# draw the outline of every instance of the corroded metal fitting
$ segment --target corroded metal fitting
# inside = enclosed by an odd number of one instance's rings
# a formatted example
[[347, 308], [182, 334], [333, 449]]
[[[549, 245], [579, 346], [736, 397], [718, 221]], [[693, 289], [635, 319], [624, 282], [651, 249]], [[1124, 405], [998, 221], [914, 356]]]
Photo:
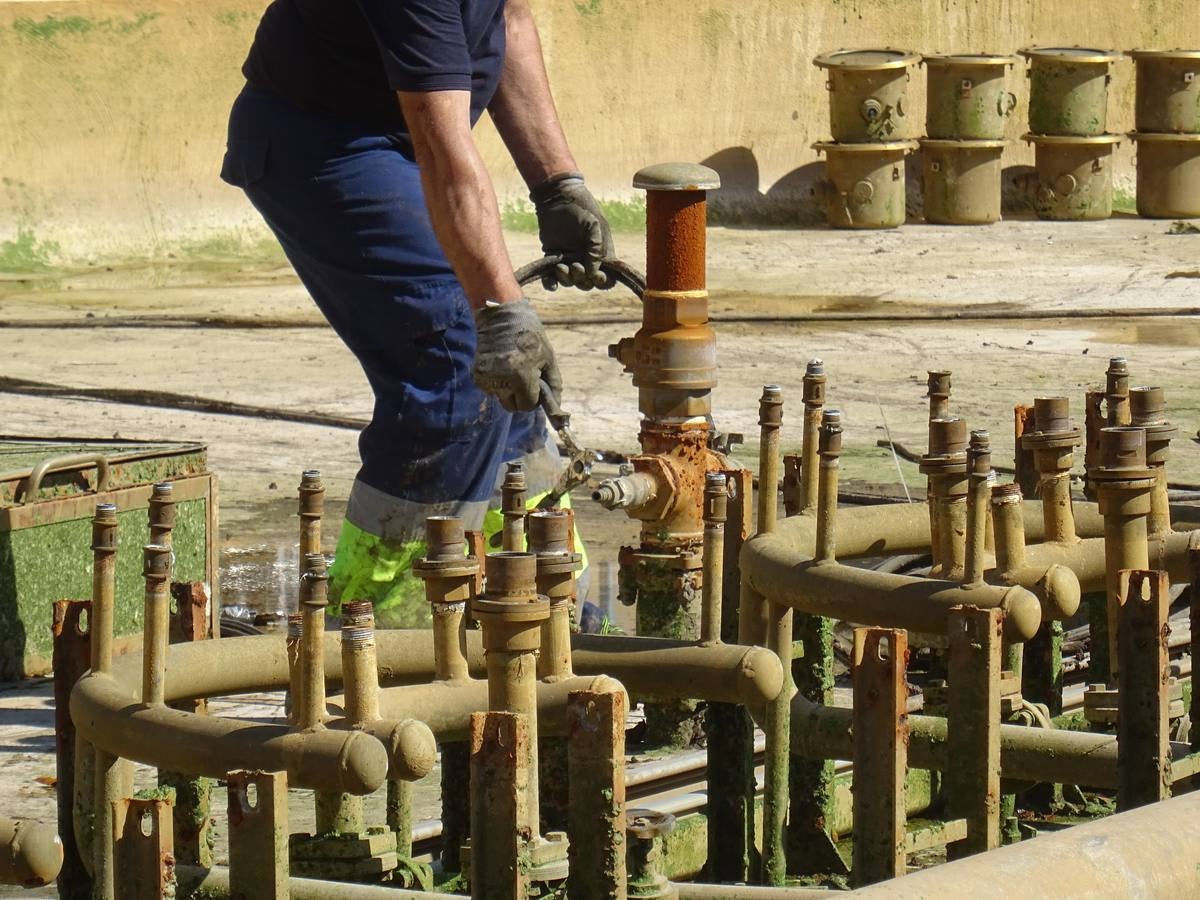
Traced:
[[117, 505], [112, 503], [100, 503], [96, 505], [93, 519], [92, 542], [91, 549], [96, 552], [107, 553], [117, 553]]
[[375, 621], [373, 613], [373, 606], [370, 601], [359, 600], [345, 603], [342, 607], [341, 636], [342, 643], [352, 649], [360, 649], [374, 644]]
[[805, 374], [802, 381], [803, 389], [802, 399], [805, 406], [810, 408], [823, 406], [826, 401], [826, 379], [823, 361], [819, 359], [812, 359], [807, 364]]
[[525, 516], [525, 509], [527, 485], [523, 465], [519, 462], [509, 462], [507, 466], [505, 477], [502, 484], [502, 510], [505, 515], [518, 514]]
[[313, 519], [319, 519], [323, 516], [324, 508], [325, 488], [320, 471], [316, 470], [305, 470], [302, 474], [301, 482], [299, 488], [299, 514], [302, 518]]
[[929, 370], [927, 374], [927, 392], [926, 396], [929, 400], [929, 420], [948, 418], [948, 405], [951, 394], [951, 370]]
[[1034, 417], [1033, 430], [1022, 436], [1022, 445], [1029, 450], [1069, 450], [1077, 445], [1081, 438], [1081, 431], [1070, 418], [1068, 397], [1039, 397], [1034, 399]]
[[643, 168], [634, 175], [632, 186], [636, 189], [641, 189], [653, 192], [664, 191], [685, 191], [689, 192], [715, 190], [720, 187], [720, 176], [716, 171], [706, 166], [690, 163], [660, 163]]
[[969, 472], [972, 476], [986, 478], [992, 477], [993, 473], [991, 462], [990, 439], [990, 432], [986, 430], [975, 430], [971, 432], [969, 447], [967, 451]]
[[1020, 485], [1015, 482], [994, 485], [991, 494], [991, 504], [994, 506], [1002, 506], [1016, 504], [1020, 504], [1023, 500], [1023, 495]]
[[298, 612], [296, 613], [290, 613], [287, 617], [287, 625], [286, 638], [288, 642], [301, 640], [303, 633], [303, 613]]
[[[529, 515], [529, 549], [536, 557], [536, 571], [539, 582], [547, 576], [561, 575], [578, 571], [582, 564], [582, 554], [570, 550], [571, 517], [567, 510], [540, 510]], [[559, 595], [550, 596], [551, 602], [564, 602], [569, 596]]]
[[781, 386], [775, 385], [765, 385], [760, 399], [759, 420], [760, 427], [777, 429], [782, 425], [783, 409], [783, 398]]
[[928, 453], [920, 459], [920, 472], [927, 474], [961, 474], [966, 472], [967, 460], [967, 427], [965, 421], [955, 417], [934, 420], [929, 421], [929, 444]]
[[1130, 487], [1136, 487], [1139, 481], [1152, 479], [1153, 475], [1146, 458], [1146, 432], [1144, 428], [1132, 426], [1120, 426], [1101, 429], [1099, 463], [1088, 474], [1093, 481], [1117, 484], [1130, 481]]
[[726, 522], [729, 495], [727, 481], [725, 474], [720, 472], [707, 472], [705, 479], [704, 504], [703, 517], [706, 525], [719, 526]]
[[301, 605], [313, 608], [325, 608], [328, 604], [327, 592], [328, 588], [328, 578], [326, 570], [326, 562], [322, 553], [307, 553], [304, 559], [304, 571], [300, 579], [299, 601]]
[[169, 581], [171, 576], [172, 550], [170, 546], [159, 544], [149, 544], [144, 546], [143, 561], [143, 576], [148, 583], [162, 584]]
[[1127, 396], [1129, 389], [1129, 372], [1126, 357], [1111, 357], [1106, 372], [1106, 393], [1110, 395]]
[[423, 559], [415, 561], [412, 567], [413, 574], [420, 579], [474, 577], [478, 570], [479, 561], [474, 557], [464, 555], [465, 539], [462, 518], [453, 516], [432, 516], [425, 519], [425, 531], [426, 555]]
[[665, 873], [664, 839], [675, 827], [675, 818], [672, 814], [645, 809], [629, 809], [627, 813], [626, 838], [627, 858], [628, 894], [630, 898], [668, 898], [676, 896], [676, 890], [670, 883]]
[[1178, 428], [1166, 419], [1166, 408], [1165, 393], [1161, 387], [1138, 386], [1130, 390], [1131, 425], [1145, 429], [1147, 445], [1147, 460], [1150, 465], [1164, 465], [1167, 461], [1170, 441], [1178, 435]]
[[151, 543], [158, 544], [165, 544], [176, 523], [176, 512], [173, 494], [173, 485], [168, 482], [153, 484], [148, 506], [148, 515], [151, 533]]
[[828, 409], [823, 412], [819, 433], [818, 452], [821, 458], [821, 466], [836, 465], [842, 451], [842, 437], [843, 433], [841, 425], [842, 418], [841, 411], [837, 409]]
[[485, 564], [486, 580], [484, 595], [473, 602], [472, 611], [482, 628], [485, 650], [534, 651], [540, 647], [540, 624], [549, 617], [549, 600], [536, 592], [537, 561], [533, 553], [502, 552], [487, 555]]

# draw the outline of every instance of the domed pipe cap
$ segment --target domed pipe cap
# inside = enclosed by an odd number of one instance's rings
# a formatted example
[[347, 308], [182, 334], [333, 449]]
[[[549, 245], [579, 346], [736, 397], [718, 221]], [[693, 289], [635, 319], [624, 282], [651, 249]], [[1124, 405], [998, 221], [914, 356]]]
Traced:
[[642, 169], [634, 175], [633, 188], [651, 191], [704, 191], [720, 189], [720, 175], [711, 168], [694, 163], [674, 162], [653, 165]]

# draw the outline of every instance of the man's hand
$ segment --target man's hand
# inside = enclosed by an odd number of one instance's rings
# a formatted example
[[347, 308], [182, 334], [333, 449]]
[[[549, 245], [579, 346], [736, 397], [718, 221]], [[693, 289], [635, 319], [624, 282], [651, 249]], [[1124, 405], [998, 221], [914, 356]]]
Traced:
[[608, 278], [600, 271], [600, 260], [615, 255], [610, 227], [599, 205], [585, 184], [581, 174], [574, 172], [567, 172], [550, 177], [532, 189], [530, 196], [535, 206], [543, 252], [548, 256], [561, 255], [566, 258], [556, 269], [557, 282], [549, 276], [543, 279], [544, 286], [551, 291], [558, 286], [573, 286], [583, 289], [608, 287]]
[[476, 312], [477, 345], [473, 373], [476, 384], [483, 390], [496, 396], [504, 408], [513, 413], [533, 410], [539, 402], [541, 380], [545, 380], [556, 398], [561, 395], [562, 381], [553, 350], [540, 320], [527, 298], [505, 303], [489, 303]]

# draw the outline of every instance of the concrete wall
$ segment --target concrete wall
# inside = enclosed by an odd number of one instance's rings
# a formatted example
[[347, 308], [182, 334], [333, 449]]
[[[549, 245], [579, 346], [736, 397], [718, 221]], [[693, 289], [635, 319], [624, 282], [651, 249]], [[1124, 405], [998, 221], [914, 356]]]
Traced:
[[[821, 169], [810, 143], [828, 136], [824, 74], [810, 64], [818, 52], [845, 46], [891, 45], [923, 51], [1011, 52], [1025, 45], [1065, 43], [1115, 48], [1200, 46], [1200, 21], [1193, 0], [688, 0], [534, 0], [556, 97], [575, 152], [596, 190], [609, 199], [628, 198], [630, 174], [648, 162], [676, 159], [705, 160], [720, 170], [729, 188], [717, 206], [722, 216], [757, 222], [799, 223], [815, 217], [811, 185]], [[239, 250], [262, 240], [263, 230], [241, 196], [217, 180], [228, 105], [240, 86], [239, 68], [264, 0], [0, 0], [0, 269], [55, 259]], [[505, 201], [519, 201], [525, 192], [494, 134], [485, 124], [478, 137]], [[1122, 62], [1114, 73], [1109, 129], [1132, 128], [1132, 62]], [[1011, 139], [1023, 132], [1026, 82], [1018, 66], [1010, 80], [1021, 104], [1009, 127]], [[1132, 147], [1118, 150], [1119, 188], [1131, 191]], [[1029, 149], [1017, 143], [1005, 158], [1017, 174], [1033, 160]], [[913, 114], [923, 120], [923, 71], [916, 71]]]

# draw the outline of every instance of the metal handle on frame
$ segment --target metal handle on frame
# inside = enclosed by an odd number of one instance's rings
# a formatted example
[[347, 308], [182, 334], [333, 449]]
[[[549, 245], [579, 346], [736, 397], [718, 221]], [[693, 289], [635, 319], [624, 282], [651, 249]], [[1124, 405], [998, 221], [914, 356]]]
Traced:
[[109, 473], [109, 463], [107, 457], [98, 453], [69, 454], [49, 457], [39, 462], [30, 472], [23, 483], [18, 502], [25, 503], [36, 496], [46, 475], [58, 471], [90, 463], [95, 465], [97, 470], [96, 493], [103, 493], [108, 489]]

